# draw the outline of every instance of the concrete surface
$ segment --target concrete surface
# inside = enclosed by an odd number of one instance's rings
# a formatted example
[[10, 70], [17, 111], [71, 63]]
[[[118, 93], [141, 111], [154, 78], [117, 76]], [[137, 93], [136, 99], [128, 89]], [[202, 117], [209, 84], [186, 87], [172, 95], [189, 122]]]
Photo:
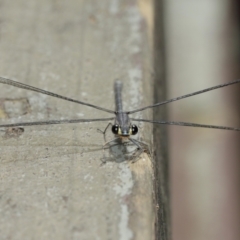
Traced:
[[[143, 154], [140, 160], [134, 164], [118, 159], [102, 164], [102, 152], [103, 136], [97, 132], [97, 128], [104, 129], [106, 122], [95, 123], [24, 127], [24, 129], [8, 129], [0, 132], [0, 181], [0, 231], [1, 239], [111, 239], [154, 239], [155, 208], [153, 198], [153, 172], [151, 160], [148, 154]], [[150, 52], [151, 47], [148, 41], [149, 26], [144, 17], [144, 9], [140, 9], [136, 0], [68, 1], [40, 1], [32, 0], [6, 1], [0, 0], [0, 53], [0, 75], [40, 88], [107, 108], [114, 109], [113, 94], [113, 80], [120, 79], [124, 82], [125, 110], [137, 108], [152, 102], [152, 92]], [[95, 118], [112, 116], [103, 112], [32, 92], [8, 86], [0, 85], [0, 115], [2, 123], [9, 123], [42, 120], [74, 118]], [[150, 128], [141, 123], [139, 137], [144, 137], [144, 141], [151, 145], [152, 133]]]

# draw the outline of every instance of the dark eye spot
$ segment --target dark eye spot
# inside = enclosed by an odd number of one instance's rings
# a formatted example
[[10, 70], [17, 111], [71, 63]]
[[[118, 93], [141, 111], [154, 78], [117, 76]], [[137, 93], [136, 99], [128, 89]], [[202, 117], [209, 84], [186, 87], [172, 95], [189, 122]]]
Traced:
[[138, 127], [136, 125], [132, 125], [131, 127], [132, 133], [132, 135], [136, 135], [138, 132]]
[[113, 124], [112, 129], [113, 134], [118, 134], [119, 126], [118, 125], [114, 125]]

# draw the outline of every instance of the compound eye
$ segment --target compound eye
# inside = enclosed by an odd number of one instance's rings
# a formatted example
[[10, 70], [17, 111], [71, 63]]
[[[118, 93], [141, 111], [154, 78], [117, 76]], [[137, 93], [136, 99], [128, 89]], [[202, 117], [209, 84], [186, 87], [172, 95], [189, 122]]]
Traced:
[[114, 134], [118, 134], [119, 126], [117, 125], [113, 125], [112, 128], [112, 133]]
[[132, 135], [136, 135], [138, 132], [138, 127], [136, 125], [132, 125], [131, 127], [132, 133]]

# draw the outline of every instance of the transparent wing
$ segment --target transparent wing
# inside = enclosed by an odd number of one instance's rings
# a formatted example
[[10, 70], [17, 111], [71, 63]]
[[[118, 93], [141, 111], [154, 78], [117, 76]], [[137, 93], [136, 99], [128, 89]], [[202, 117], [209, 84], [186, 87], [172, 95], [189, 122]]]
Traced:
[[161, 105], [167, 104], [175, 101], [179, 100], [196, 95], [204, 93], [210, 91], [220, 88], [228, 86], [234, 84], [240, 83], [240, 79], [233, 81], [228, 83], [219, 85], [205, 89], [195, 92], [185, 95], [175, 98], [158, 103], [141, 108], [131, 111], [126, 112], [129, 114], [130, 114], [141, 111], [145, 110], [145, 109], [157, 107]]
[[240, 131], [240, 128], [232, 127], [221, 126], [209, 125], [200, 124], [192, 123], [183, 122], [165, 121], [158, 121], [143, 119], [139, 119], [131, 118], [131, 120], [136, 121], [143, 122], [147, 122], [155, 124], [170, 125], [186, 126], [191, 127], [207, 128], [216, 129], [227, 130]]
[[60, 124], [76, 123], [89, 122], [104, 121], [108, 121], [116, 119], [114, 118], [100, 118], [98, 119], [79, 119], [61, 120], [53, 120], [45, 121], [27, 122], [18, 123], [8, 124], [4, 124], [0, 125], [0, 128], [11, 127], [26, 126], [43, 125]]
[[92, 104], [87, 103], [77, 100], [73, 99], [57, 94], [41, 89], [25, 84], [15, 81], [11, 80], [6, 78], [0, 77], [0, 83], [1, 83], [13, 86], [15, 87], [24, 89], [37, 92], [43, 94], [47, 95], [61, 99], [63, 99], [67, 101], [73, 102], [90, 107], [103, 111], [111, 113], [115, 113], [115, 111], [106, 109]]

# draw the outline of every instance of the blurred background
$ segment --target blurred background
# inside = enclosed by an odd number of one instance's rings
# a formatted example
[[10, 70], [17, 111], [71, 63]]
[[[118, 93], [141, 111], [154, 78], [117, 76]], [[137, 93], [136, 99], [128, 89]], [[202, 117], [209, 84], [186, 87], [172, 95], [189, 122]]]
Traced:
[[[235, 240], [240, 239], [240, 176], [240, 132], [171, 126], [169, 128], [170, 180], [172, 239], [177, 240], [224, 240]], [[183, 0], [179, 1], [165, 0], [164, 4], [165, 36], [167, 67], [168, 99], [220, 84], [232, 81], [240, 78], [239, 64], [240, 56], [240, 13], [239, 2], [232, 0], [209, 0], [195, 1]], [[169, 120], [190, 122], [225, 126], [240, 127], [239, 115], [240, 103], [240, 84], [205, 93], [169, 104]]]

